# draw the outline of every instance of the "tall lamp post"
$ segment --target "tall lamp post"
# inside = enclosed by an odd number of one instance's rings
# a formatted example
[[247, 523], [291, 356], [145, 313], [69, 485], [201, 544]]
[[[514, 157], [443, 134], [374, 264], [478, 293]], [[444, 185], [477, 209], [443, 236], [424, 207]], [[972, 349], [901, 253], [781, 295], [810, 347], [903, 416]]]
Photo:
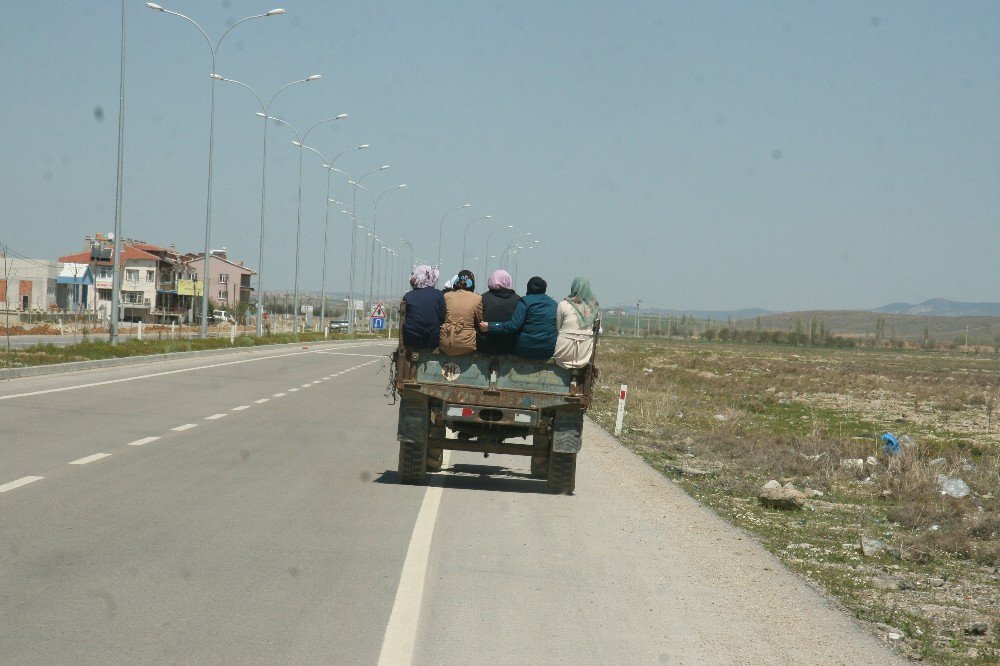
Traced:
[[149, 9], [173, 15], [183, 19], [194, 25], [202, 34], [210, 48], [212, 61], [211, 78], [211, 95], [207, 192], [205, 235], [204, 271], [202, 305], [202, 313], [200, 329], [200, 337], [207, 338], [208, 334], [207, 324], [208, 320], [208, 286], [210, 282], [211, 232], [212, 197], [212, 175], [214, 140], [215, 103], [216, 61], [217, 52], [223, 40], [233, 28], [249, 20], [285, 14], [285, 9], [278, 8], [272, 9], [262, 14], [246, 17], [236, 22], [225, 30], [214, 45], [205, 31], [196, 21], [185, 15], [166, 9], [155, 3], [147, 2], [146, 5]]
[[[374, 235], [376, 229], [378, 205], [382, 197], [391, 192], [406, 188], [406, 183], [390, 188], [382, 192], [377, 196], [373, 196], [370, 191], [364, 188], [373, 199], [373, 217], [371, 229]], [[374, 305], [373, 295], [375, 272], [375, 259], [374, 244], [372, 244], [372, 251], [369, 282], [369, 304]]]
[[[352, 228], [352, 243], [351, 270], [349, 290], [349, 295], [351, 311], [351, 316], [349, 320], [349, 332], [352, 336], [356, 330], [356, 311], [354, 305], [355, 279], [356, 267], [356, 237], [357, 233], [356, 226]], [[362, 184], [363, 180], [371, 175], [388, 169], [390, 164], [385, 164], [378, 168], [367, 172], [355, 180], [348, 179], [348, 184], [352, 185], [353, 191], [353, 195], [351, 213], [352, 218], [356, 220], [357, 188], [368, 190]], [[367, 251], [365, 251], [365, 268], [363, 275], [367, 273]]]
[[440, 270], [443, 233], [443, 225], [446, 217], [451, 213], [457, 210], [470, 207], [472, 203], [467, 203], [455, 207], [446, 212], [442, 217], [439, 227], [439, 238], [438, 255], [436, 267], [439, 271]]
[[487, 215], [474, 219], [467, 224], [463, 236], [463, 248], [462, 253], [461, 268], [465, 270], [465, 262], [467, 242], [467, 235], [470, 227], [476, 222], [484, 220], [492, 219], [492, 215]]
[[505, 225], [505, 226], [495, 229], [488, 235], [486, 244], [486, 248], [484, 256], [484, 268], [483, 272], [484, 278], [488, 277], [489, 249], [490, 240], [495, 232], [514, 228], [514, 225]]
[[401, 238], [397, 239], [403, 244], [407, 246], [409, 250], [410, 255], [410, 265], [409, 265], [411, 272], [415, 265], [413, 255], [413, 249], [412, 244], [408, 240]]
[[118, 128], [115, 216], [113, 237], [112, 268], [112, 305], [109, 332], [110, 344], [115, 345], [118, 341], [119, 317], [119, 305], [121, 285], [121, 272], [122, 266], [119, 261], [121, 247], [123, 186], [125, 104], [124, 100], [125, 88], [125, 49], [126, 43], [125, 20], [125, 1], [121, 0], [120, 73], [120, 90]]
[[[299, 290], [298, 292], [301, 236], [302, 174], [302, 151], [300, 148], [298, 164], [298, 194], [297, 213], [294, 278], [293, 299], [293, 326], [294, 334], [298, 336], [299, 306]], [[309, 133], [318, 126], [328, 122], [344, 119], [349, 116], [345, 113], [319, 121], [310, 127], [301, 135], [288, 123], [280, 118], [265, 115], [265, 120], [269, 119], [277, 121], [287, 127], [296, 136], [296, 141], [291, 142], [298, 147], [304, 143]]]
[[333, 165], [339, 157], [349, 152], [368, 148], [369, 144], [363, 144], [359, 146], [347, 149], [337, 154], [333, 159], [328, 161], [322, 153], [315, 148], [296, 142], [292, 143], [298, 147], [309, 150], [318, 155], [323, 161], [322, 165], [327, 171], [325, 206], [324, 231], [321, 289], [321, 303], [320, 328], [325, 331], [326, 280], [327, 266], [327, 257], [329, 222], [329, 204], [336, 201], [330, 198], [330, 182], [331, 174], [334, 169]]
[[256, 334], [260, 338], [263, 334], [263, 266], [265, 227], [266, 193], [266, 170], [268, 114], [270, 105], [280, 93], [292, 86], [321, 79], [321, 75], [315, 74], [300, 80], [293, 81], [283, 86], [265, 103], [259, 94], [250, 86], [240, 81], [213, 74], [214, 79], [239, 85], [249, 90], [261, 105], [261, 111], [256, 114], [263, 120], [263, 134], [261, 202], [258, 264]]

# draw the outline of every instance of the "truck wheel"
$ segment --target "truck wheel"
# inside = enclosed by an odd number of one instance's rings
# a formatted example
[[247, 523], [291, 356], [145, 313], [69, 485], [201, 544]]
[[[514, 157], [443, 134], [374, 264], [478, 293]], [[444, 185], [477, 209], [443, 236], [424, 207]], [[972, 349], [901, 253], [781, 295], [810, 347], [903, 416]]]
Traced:
[[[530, 477], [544, 479], [548, 477], [549, 467], [549, 459], [546, 454], [542, 455], [531, 455]], [[533, 435], [533, 445], [537, 450], [548, 452], [550, 448], [550, 443], [545, 436]]]
[[420, 485], [426, 484], [427, 476], [426, 444], [412, 441], [400, 441], [399, 446], [399, 456], [398, 471], [400, 482], [405, 484]]
[[575, 478], [577, 453], [559, 453], [553, 452], [550, 456], [547, 482], [548, 490], [553, 493], [560, 494], [572, 494], [575, 487]]

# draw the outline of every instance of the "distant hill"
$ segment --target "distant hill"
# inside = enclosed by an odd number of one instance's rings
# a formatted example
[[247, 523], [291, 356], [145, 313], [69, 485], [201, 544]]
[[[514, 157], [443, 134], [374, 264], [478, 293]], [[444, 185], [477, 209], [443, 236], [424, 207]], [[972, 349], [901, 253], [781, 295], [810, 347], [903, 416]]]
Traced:
[[[822, 324], [828, 332], [837, 335], [869, 336], [875, 334], [880, 316], [885, 318], [884, 334], [886, 339], [893, 337], [918, 343], [923, 340], [925, 332], [930, 339], [936, 342], [953, 342], [963, 340], [968, 330], [970, 343], [992, 344], [1000, 334], [1000, 316], [943, 316], [911, 315], [877, 311], [850, 311], [820, 310], [764, 315], [759, 318], [759, 327], [764, 330], [793, 331], [798, 324], [808, 331], [811, 318]], [[741, 329], [753, 329], [758, 326], [758, 317], [735, 322], [734, 327]]]
[[873, 311], [878, 312], [908, 315], [942, 317], [1000, 317], [1000, 303], [978, 303], [958, 302], [940, 298], [928, 300], [916, 305], [905, 303], [894, 303], [877, 308]]

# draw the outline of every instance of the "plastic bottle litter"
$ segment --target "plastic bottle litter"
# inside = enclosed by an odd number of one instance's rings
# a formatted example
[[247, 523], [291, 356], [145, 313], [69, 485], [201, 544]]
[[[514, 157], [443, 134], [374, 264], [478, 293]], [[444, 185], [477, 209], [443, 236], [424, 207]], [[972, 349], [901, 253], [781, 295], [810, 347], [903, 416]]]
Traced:
[[971, 493], [971, 489], [963, 480], [955, 478], [949, 478], [940, 476], [939, 480], [941, 483], [942, 494], [944, 494], [959, 499], [963, 498]]
[[886, 455], [893, 456], [902, 454], [900, 441], [894, 434], [887, 432], [881, 435], [881, 439], [883, 443], [883, 449]]

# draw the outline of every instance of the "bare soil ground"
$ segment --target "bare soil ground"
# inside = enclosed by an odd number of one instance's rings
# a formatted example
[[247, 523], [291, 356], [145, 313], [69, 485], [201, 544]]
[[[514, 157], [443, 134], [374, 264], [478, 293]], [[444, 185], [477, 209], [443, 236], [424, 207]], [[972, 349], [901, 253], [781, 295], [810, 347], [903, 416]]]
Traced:
[[[1000, 392], [1000, 356], [957, 353], [860, 349], [842, 350], [616, 338], [604, 338], [598, 351], [601, 378], [591, 415], [607, 429], [613, 429], [619, 384], [630, 385], [622, 440], [655, 467], [728, 520], [750, 532], [788, 565], [837, 597], [877, 635], [907, 657], [938, 663], [996, 663], [1000, 658], [1000, 433], [995, 409]], [[758, 499], [759, 488], [771, 479], [806, 492], [809, 498], [802, 509], [787, 511], [765, 508]], [[962, 479], [971, 491], [963, 498], [941, 494], [944, 479]], [[887, 455], [879, 436], [889, 431], [903, 440], [902, 455]], [[861, 539], [869, 540], [868, 553], [862, 551]]]

